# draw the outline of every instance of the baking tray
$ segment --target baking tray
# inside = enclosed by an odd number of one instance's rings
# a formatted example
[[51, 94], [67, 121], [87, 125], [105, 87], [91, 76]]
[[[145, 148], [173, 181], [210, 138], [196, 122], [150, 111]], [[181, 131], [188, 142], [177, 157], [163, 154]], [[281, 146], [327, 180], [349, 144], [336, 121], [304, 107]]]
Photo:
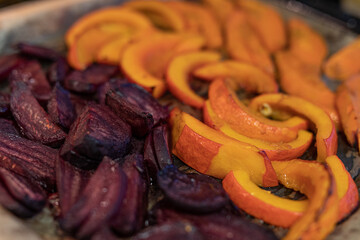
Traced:
[[[46, 0], [20, 4], [0, 10], [0, 55], [13, 52], [12, 45], [20, 41], [25, 41], [50, 47], [61, 51], [65, 51], [65, 45], [63, 39], [64, 34], [71, 24], [81, 16], [95, 9], [106, 6], [121, 4], [124, 0], [58, 0], [46, 1]], [[296, 1], [276, 0], [265, 1], [272, 5], [287, 19], [294, 17], [300, 18], [306, 21], [315, 29], [325, 37], [331, 54], [355, 39], [356, 34], [347, 29], [345, 24], [303, 4]], [[61, 239], [56, 223], [52, 218], [49, 209], [45, 209], [41, 214], [30, 220], [23, 221], [15, 217], [0, 207], [0, 239], [9, 240], [21, 240], [25, 239], [32, 240], [45, 239], [50, 240]], [[343, 135], [340, 134], [338, 155], [343, 161], [347, 169], [355, 180], [359, 190], [360, 184], [360, 179], [359, 175], [360, 165], [360, 159], [359, 155], [355, 149], [348, 146]], [[333, 240], [338, 240], [342, 239], [355, 240], [360, 239], [360, 210], [358, 210], [345, 221], [337, 225], [335, 231], [326, 239]], [[338, 83], [325, 78], [324, 80], [332, 90], [336, 89]], [[281, 230], [276, 234], [282, 235]]]

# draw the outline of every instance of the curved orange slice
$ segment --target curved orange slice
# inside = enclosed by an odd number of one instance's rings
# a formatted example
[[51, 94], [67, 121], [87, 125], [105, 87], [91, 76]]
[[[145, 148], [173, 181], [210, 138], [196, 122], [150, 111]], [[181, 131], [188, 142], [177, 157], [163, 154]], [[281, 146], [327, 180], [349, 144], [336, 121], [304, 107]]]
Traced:
[[209, 81], [219, 78], [230, 78], [237, 82], [243, 90], [250, 92], [263, 93], [273, 93], [278, 92], [278, 86], [274, 78], [266, 74], [258, 68], [252, 65], [235, 61], [230, 60], [226, 60], [221, 62], [208, 64], [201, 67], [197, 69], [193, 72], [193, 75], [198, 78]]
[[234, 91], [238, 87], [234, 81], [221, 79], [217, 79], [211, 83], [209, 90], [209, 98], [211, 106], [215, 113], [232, 128], [239, 133], [251, 138], [259, 139], [270, 142], [289, 142], [295, 140], [297, 136], [298, 130], [305, 129], [307, 128], [307, 122], [301, 118], [295, 117], [283, 122], [270, 120], [256, 114], [246, 107], [237, 97]]
[[198, 36], [178, 34], [156, 34], [141, 41], [131, 44], [124, 50], [122, 58], [120, 62], [120, 67], [125, 75], [132, 81], [143, 87], [153, 94], [153, 96], [157, 98], [163, 95], [166, 89], [166, 84], [164, 80], [166, 68], [171, 59], [178, 54], [194, 50], [197, 50], [204, 46], [204, 39]]
[[207, 125], [223, 133], [228, 136], [233, 138], [241, 142], [247, 143], [255, 146], [265, 152], [271, 161], [290, 160], [302, 156], [307, 149], [310, 145], [312, 141], [312, 133], [303, 130], [299, 130], [297, 138], [293, 141], [286, 143], [274, 143], [248, 137], [237, 132], [233, 129], [214, 112], [209, 101], [206, 101], [204, 105], [203, 111], [203, 115], [204, 121]]
[[221, 55], [217, 52], [205, 51], [200, 51], [196, 52], [185, 53], [180, 55], [174, 58], [169, 64], [166, 75], [166, 79], [170, 92], [176, 97], [183, 102], [191, 106], [198, 108], [202, 108], [205, 100], [200, 96], [195, 93], [191, 88], [189, 82], [190, 72], [191, 74], [192, 70], [202, 65], [219, 61], [221, 59]]

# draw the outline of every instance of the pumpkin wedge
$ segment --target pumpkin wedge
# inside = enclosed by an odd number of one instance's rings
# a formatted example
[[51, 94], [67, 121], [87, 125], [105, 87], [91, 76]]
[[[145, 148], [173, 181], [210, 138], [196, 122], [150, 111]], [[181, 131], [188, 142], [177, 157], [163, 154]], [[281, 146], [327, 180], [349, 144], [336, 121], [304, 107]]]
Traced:
[[248, 92], [263, 93], [273, 93], [278, 92], [278, 86], [274, 78], [266, 74], [258, 68], [252, 65], [231, 60], [227, 60], [215, 63], [207, 64], [203, 66], [196, 69], [192, 74], [196, 77], [203, 80], [212, 81], [218, 78], [230, 78], [237, 82], [240, 87], [241, 88]]
[[203, 112], [203, 118], [205, 123], [209, 126], [223, 133], [228, 136], [233, 138], [239, 141], [247, 143], [255, 146], [265, 152], [271, 161], [290, 160], [302, 156], [307, 149], [310, 145], [312, 141], [312, 133], [304, 130], [299, 130], [297, 138], [293, 141], [286, 143], [274, 143], [248, 137], [237, 132], [233, 129], [224, 121], [218, 116], [214, 112], [209, 101], [206, 101], [204, 105]]
[[172, 153], [178, 157], [186, 164], [198, 171], [202, 173], [222, 179], [232, 170], [240, 169], [249, 174], [251, 180], [256, 184], [262, 186], [273, 186], [277, 185], [276, 175], [266, 154], [255, 147], [245, 143], [240, 142], [221, 133], [211, 128], [188, 114], [181, 111], [175, 107], [170, 114], [170, 123], [172, 130]]
[[289, 142], [295, 140], [297, 137], [298, 130], [305, 129], [307, 128], [307, 122], [300, 118], [296, 117], [283, 122], [271, 120], [257, 114], [244, 105], [237, 97], [235, 92], [239, 86], [235, 82], [228, 79], [217, 79], [210, 84], [209, 91], [209, 99], [211, 106], [215, 113], [233, 129], [239, 133], [248, 137], [262, 140], [270, 142]]
[[243, 12], [237, 11], [233, 11], [228, 17], [225, 27], [226, 49], [229, 56], [233, 59], [242, 62], [248, 63], [258, 67], [271, 76], [275, 75], [274, 74], [274, 67], [269, 53], [262, 44], [256, 33], [252, 28], [248, 22], [246, 16]]
[[174, 58], [169, 64], [166, 75], [166, 79], [170, 92], [176, 97], [183, 102], [191, 106], [198, 108], [202, 108], [205, 100], [194, 92], [191, 88], [189, 82], [190, 73], [195, 69], [202, 65], [211, 63], [219, 61], [221, 59], [221, 55], [219, 53], [210, 51], [198, 51], [196, 52], [184, 53]]
[[159, 98], [166, 90], [166, 84], [164, 80], [165, 76], [166, 68], [171, 59], [176, 55], [190, 51], [197, 50], [204, 46], [205, 41], [202, 37], [198, 36], [183, 34], [155, 34], [155, 35], [134, 43], [130, 45], [124, 50], [122, 58], [120, 62], [120, 66], [125, 76], [127, 76], [129, 80], [143, 87], [153, 94], [154, 97]]
[[337, 135], [335, 126], [333, 122], [327, 114], [320, 108], [309, 102], [298, 97], [288, 95], [284, 94], [263, 94], [251, 100], [249, 107], [252, 109], [259, 109], [263, 104], [267, 104], [275, 108], [286, 108], [307, 118], [315, 124], [316, 128], [317, 160], [323, 162], [329, 156], [336, 155], [337, 149]]

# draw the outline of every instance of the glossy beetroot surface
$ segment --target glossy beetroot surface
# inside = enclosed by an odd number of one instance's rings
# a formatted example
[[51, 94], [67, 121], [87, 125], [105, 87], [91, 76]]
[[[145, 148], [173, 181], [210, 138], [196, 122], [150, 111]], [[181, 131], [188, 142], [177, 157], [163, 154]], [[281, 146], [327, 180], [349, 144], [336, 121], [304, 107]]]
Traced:
[[53, 123], [50, 117], [40, 105], [34, 97], [26, 85], [21, 82], [15, 84], [11, 97], [10, 105], [13, 116], [22, 132], [25, 136], [31, 140], [38, 141], [41, 143], [52, 146], [59, 146], [65, 139], [66, 135], [57, 125]]
[[227, 195], [222, 187], [221, 183], [211, 177], [197, 174], [186, 174], [181, 172], [173, 165], [169, 165], [158, 173], [158, 185], [164, 193], [167, 199], [180, 209], [192, 212], [197, 212], [206, 213], [218, 210], [225, 206], [228, 201]]

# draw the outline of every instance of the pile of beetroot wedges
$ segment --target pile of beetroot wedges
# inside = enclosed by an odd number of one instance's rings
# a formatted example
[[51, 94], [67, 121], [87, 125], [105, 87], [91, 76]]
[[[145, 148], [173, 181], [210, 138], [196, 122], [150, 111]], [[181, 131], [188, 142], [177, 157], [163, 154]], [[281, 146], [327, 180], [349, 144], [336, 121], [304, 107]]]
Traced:
[[[271, 231], [250, 222], [231, 204], [220, 183], [215, 179], [201, 174], [180, 172], [173, 164], [173, 159], [169, 150], [167, 118], [169, 113], [167, 107], [160, 104], [146, 91], [137, 85], [130, 83], [120, 74], [117, 66], [94, 64], [83, 71], [72, 70], [63, 55], [46, 48], [23, 43], [16, 45], [17, 53], [0, 57], [0, 204], [21, 218], [29, 218], [41, 212], [44, 207], [50, 207], [64, 235], [71, 235], [80, 239], [114, 239], [131, 236], [135, 239], [277, 239]], [[56, 204], [49, 204], [49, 197], [56, 200]]]

